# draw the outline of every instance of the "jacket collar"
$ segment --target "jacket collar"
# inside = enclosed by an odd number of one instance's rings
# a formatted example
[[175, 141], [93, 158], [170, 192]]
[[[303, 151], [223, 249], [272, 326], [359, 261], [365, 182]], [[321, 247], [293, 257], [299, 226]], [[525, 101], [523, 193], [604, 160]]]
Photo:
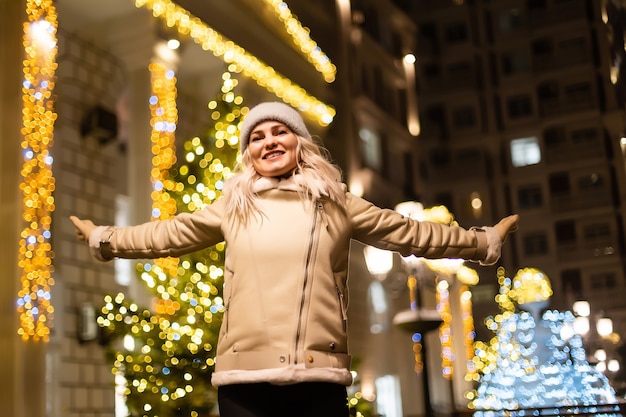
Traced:
[[[301, 174], [295, 174], [285, 178], [265, 177], [261, 177], [256, 180], [252, 187], [253, 193], [258, 193], [269, 190], [274, 189], [299, 192], [304, 188]], [[328, 196], [328, 194], [325, 190], [321, 195]], [[323, 187], [319, 188], [323, 190]]]
[[252, 187], [252, 192], [257, 193], [273, 189], [285, 190], [294, 191], [299, 191], [300, 186], [295, 179], [297, 175], [293, 175], [287, 178], [263, 177], [258, 178]]

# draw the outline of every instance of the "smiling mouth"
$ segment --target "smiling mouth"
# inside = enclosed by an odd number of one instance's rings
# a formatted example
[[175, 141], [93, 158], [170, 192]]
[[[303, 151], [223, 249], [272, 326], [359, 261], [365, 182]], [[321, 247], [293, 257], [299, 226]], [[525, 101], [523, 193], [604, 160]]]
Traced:
[[284, 153], [282, 152], [279, 151], [275, 152], [269, 153], [263, 156], [263, 159], [272, 159], [282, 155]]

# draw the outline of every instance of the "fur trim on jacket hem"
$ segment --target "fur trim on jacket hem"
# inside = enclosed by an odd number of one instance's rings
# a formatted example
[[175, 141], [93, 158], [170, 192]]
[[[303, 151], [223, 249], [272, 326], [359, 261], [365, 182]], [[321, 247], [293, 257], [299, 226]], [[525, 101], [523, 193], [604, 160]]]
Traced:
[[265, 382], [277, 385], [286, 385], [303, 382], [328, 382], [340, 384], [348, 386], [352, 384], [353, 380], [351, 373], [347, 369], [327, 368], [305, 368], [304, 365], [293, 365], [286, 367], [256, 370], [234, 370], [213, 372], [211, 382], [216, 387], [227, 385]]

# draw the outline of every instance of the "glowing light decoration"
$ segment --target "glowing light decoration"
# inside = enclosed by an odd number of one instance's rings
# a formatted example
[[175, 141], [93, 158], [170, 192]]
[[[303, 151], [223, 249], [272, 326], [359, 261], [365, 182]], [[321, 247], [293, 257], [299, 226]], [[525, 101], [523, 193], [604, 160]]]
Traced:
[[472, 295], [468, 286], [462, 285], [459, 289], [461, 306], [461, 316], [463, 328], [463, 339], [465, 348], [466, 370], [464, 379], [467, 381], [473, 381], [478, 379], [476, 370], [472, 360], [474, 356], [474, 346], [476, 334], [475, 329], [472, 308]]
[[295, 44], [314, 67], [319, 72], [323, 75], [326, 82], [330, 83], [335, 80], [336, 68], [327, 56], [310, 36], [310, 30], [302, 25], [295, 15], [292, 14], [286, 2], [279, 0], [263, 0], [275, 13], [283, 23], [286, 30], [287, 34], [291, 36]]
[[[176, 161], [175, 135], [178, 118], [176, 101], [177, 93], [175, 72], [162, 63], [154, 62], [149, 65], [151, 80], [152, 95], [149, 100], [151, 116], [152, 167], [151, 174], [151, 179], [153, 190], [151, 194], [152, 200], [152, 219], [167, 219], [176, 214], [176, 201], [170, 197], [169, 191], [175, 190], [176, 182], [170, 178], [169, 172]], [[155, 260], [156, 266], [170, 274], [177, 274], [178, 260], [170, 257]]]
[[151, 75], [152, 95], [149, 100], [150, 104], [152, 133], [151, 132], [152, 151], [153, 155], [152, 162], [151, 180], [153, 185], [152, 200], [152, 219], [168, 219], [176, 213], [176, 203], [170, 199], [166, 191], [175, 190], [176, 184], [169, 176], [169, 171], [176, 162], [175, 139], [175, 133], [177, 121], [177, 115], [176, 98], [177, 94], [176, 83], [176, 78], [173, 70], [167, 68], [163, 63], [150, 63], [149, 70]]
[[452, 317], [450, 306], [449, 291], [449, 285], [447, 281], [443, 279], [439, 279], [436, 285], [436, 293], [437, 305], [436, 307], [443, 321], [439, 328], [439, 336], [441, 347], [441, 358], [442, 376], [446, 379], [451, 379], [453, 374], [453, 365], [455, 357], [453, 347], [453, 338], [451, 325]]
[[241, 47], [226, 38], [183, 8], [177, 5], [172, 0], [135, 0], [136, 7], [145, 7], [152, 11], [153, 16], [163, 20], [167, 26], [175, 28], [181, 35], [188, 36], [205, 50], [211, 51], [215, 56], [219, 57], [228, 64], [235, 64], [235, 68], [230, 72], [242, 72], [246, 76], [256, 81], [258, 85], [266, 89], [284, 101], [294, 106], [322, 126], [327, 126], [332, 122], [335, 115], [335, 109], [312, 96], [304, 89], [279, 74], [271, 67], [267, 65]]
[[[210, 382], [210, 376], [214, 365], [215, 347], [224, 309], [224, 301], [222, 297], [225, 245], [223, 242], [210, 248], [179, 257], [176, 264], [137, 264], [137, 272], [154, 300], [153, 305], [142, 308], [121, 294], [107, 296], [97, 321], [108, 341], [105, 351], [113, 364], [112, 372], [121, 380], [123, 375], [126, 382], [121, 388], [130, 415], [149, 417], [176, 415], [195, 417], [208, 415], [215, 404], [215, 391]], [[168, 132], [175, 122], [174, 99], [174, 78], [164, 67], [152, 66], [151, 71], [154, 85], [153, 110], [153, 126], [164, 122], [153, 133], [155, 156], [164, 156], [154, 160], [153, 178], [163, 186], [155, 186], [154, 194], [159, 208], [168, 216], [178, 213], [198, 210], [220, 198], [222, 188], [238, 158], [238, 127], [248, 107], [242, 105], [243, 99], [232, 91], [238, 83], [227, 70], [222, 76], [222, 91], [217, 99], [207, 104], [207, 118], [210, 122], [203, 134], [184, 141], [180, 154], [185, 156], [177, 161], [170, 152], [171, 145]], [[163, 119], [170, 109], [170, 119]]]
[[[594, 414], [609, 416], [617, 416], [616, 396], [606, 377], [587, 362], [581, 337], [573, 331], [575, 316], [569, 311], [544, 310], [548, 303], [549, 281], [545, 274], [533, 268], [521, 269], [512, 281], [507, 275], [502, 267], [498, 271], [498, 278], [501, 288], [497, 300], [502, 313], [486, 320], [487, 327], [495, 333], [489, 344], [477, 342], [474, 363], [480, 376], [477, 390], [467, 393], [475, 417], [539, 415], [545, 413], [550, 415]], [[606, 413], [599, 413], [601, 405]]]
[[53, 107], [54, 101], [52, 94], [55, 84], [57, 45], [56, 33], [58, 24], [56, 11], [52, 0], [29, 1], [26, 2], [27, 20], [24, 24], [23, 44], [25, 52], [23, 67], [24, 80], [22, 87], [23, 108], [22, 113], [23, 126], [21, 132], [23, 136], [22, 146], [24, 159], [22, 170], [23, 183], [19, 186], [23, 194], [23, 219], [26, 224], [20, 235], [19, 265], [22, 271], [22, 287], [18, 294], [17, 307], [20, 317], [20, 327], [17, 332], [25, 339], [48, 341], [54, 309], [51, 303], [50, 288], [54, 285], [52, 259], [54, 255], [51, 246], [51, 217], [55, 207], [54, 197], [55, 181], [52, 172], [53, 159], [50, 153], [53, 142], [54, 123], [57, 117]]

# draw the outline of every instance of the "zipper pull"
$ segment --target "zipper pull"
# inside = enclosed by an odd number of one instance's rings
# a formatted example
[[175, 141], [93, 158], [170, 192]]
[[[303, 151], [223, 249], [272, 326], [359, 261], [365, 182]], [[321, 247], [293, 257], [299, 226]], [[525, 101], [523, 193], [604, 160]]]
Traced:
[[325, 228], [328, 230], [329, 226], [328, 218], [321, 200], [317, 200], [317, 209], [320, 214], [320, 217]]

